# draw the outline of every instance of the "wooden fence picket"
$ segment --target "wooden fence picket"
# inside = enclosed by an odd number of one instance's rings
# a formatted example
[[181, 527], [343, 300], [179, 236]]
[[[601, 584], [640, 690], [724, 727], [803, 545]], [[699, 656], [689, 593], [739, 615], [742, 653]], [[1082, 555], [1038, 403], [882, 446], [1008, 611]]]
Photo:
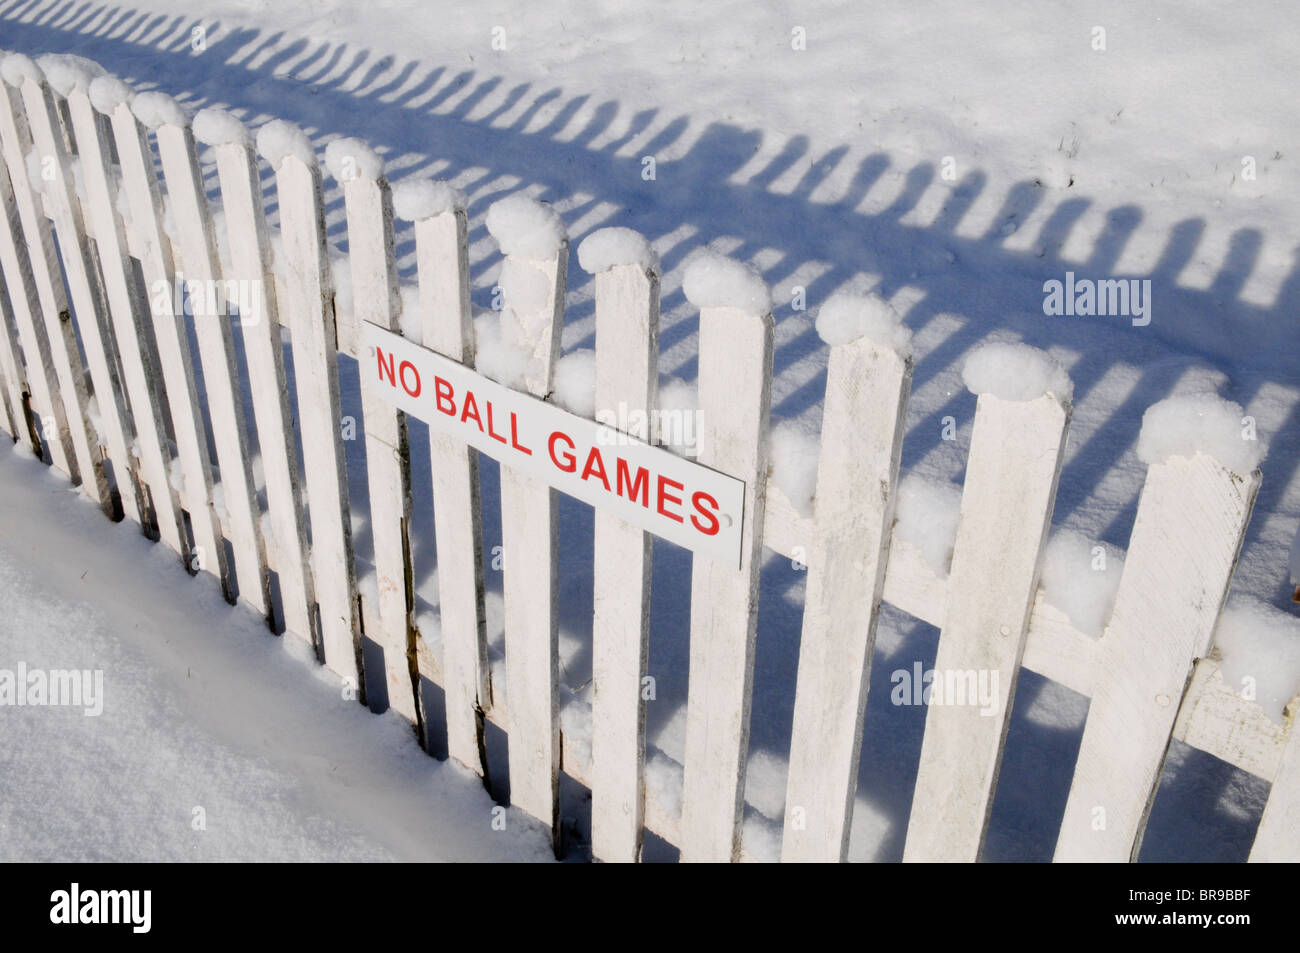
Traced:
[[1238, 475], [1203, 453], [1192, 457], [1175, 457], [1149, 466], [1111, 618], [1100, 645], [1092, 698], [1055, 853], [1055, 860], [1124, 862], [1136, 858], [1169, 741], [1195, 658], [1206, 653], [1224, 602], [1259, 485], [1259, 474]]
[[[508, 755], [511, 804], [550, 825], [554, 847], [559, 848], [558, 782], [561, 752], [558, 701], [558, 623], [556, 611], [557, 577], [557, 502], [554, 489], [504, 464], [500, 470], [500, 482], [507, 701], [510, 720]], [[524, 380], [525, 389], [537, 398], [550, 393], [559, 346], [567, 275], [568, 244], [564, 240], [551, 260], [517, 259], [513, 266], [507, 254], [507, 266], [538, 270], [546, 285], [543, 301], [536, 313], [519, 313], [519, 325], [534, 332], [529, 347], [534, 356]], [[508, 292], [504, 303], [511, 308]]]
[[[477, 450], [431, 427], [429, 432], [442, 648], [442, 668], [449, 756], [483, 776], [487, 769], [484, 735], [484, 714], [493, 707], [487, 651], [482, 552], [480, 491]], [[415, 222], [422, 343], [426, 347], [472, 368], [476, 355], [471, 317], [467, 218], [463, 208], [453, 208]]]
[[814, 532], [807, 551], [807, 579], [794, 712], [782, 856], [783, 861], [841, 861], [846, 858], [878, 611], [887, 562], [912, 361], [865, 337], [832, 348], [828, 369], [821, 449], [814, 503]]
[[934, 667], [936, 681], [983, 679], [996, 696], [992, 712], [968, 697], [955, 705], [950, 697], [929, 706], [904, 853], [904, 861], [977, 861], [990, 814], [1033, 601], [1037, 590], [1040, 552], [1050, 524], [1070, 416], [1070, 405], [1051, 393], [1026, 401], [1011, 401], [985, 392], [978, 400], [947, 590], [945, 616]]
[[171, 418], [182, 478], [180, 498], [190, 518], [191, 546], [184, 559], [192, 571], [210, 573], [219, 583], [226, 599], [233, 602], [234, 588], [219, 521], [212, 500], [212, 473], [206, 429], [200, 403], [185, 314], [175, 287], [181, 277], [175, 271], [171, 244], [163, 229], [164, 205], [147, 133], [126, 102], [117, 103], [109, 117], [122, 171], [122, 187], [127, 195], [131, 227], [145, 285], [149, 296], [161, 376]]
[[[378, 601], [376, 616], [380, 631], [370, 634], [383, 649], [388, 705], [423, 731], [425, 723], [421, 701], [413, 619], [412, 567], [408, 542], [412, 507], [409, 465], [409, 443], [405, 415], [367, 385], [363, 374], [361, 392]], [[364, 163], [343, 163], [350, 174], [343, 183], [356, 325], [368, 322], [399, 333], [400, 300], [395, 260], [391, 190], [385, 177], [372, 178]], [[360, 361], [375, 359], [364, 352], [357, 355]]]
[[54, 220], [54, 230], [76, 322], [94, 390], [108, 456], [112, 463], [117, 498], [124, 514], [136, 523], [144, 523], [143, 499], [134, 459], [129, 449], [134, 437], [130, 408], [117, 376], [115, 355], [98, 268], [74, 186], [74, 176], [59, 107], [47, 82], [25, 77], [21, 91], [36, 154], [52, 161], [57, 173], [46, 183], [45, 198]]
[[1300, 842], [1300, 733], [1295, 726], [1295, 715], [1300, 713], [1293, 710], [1290, 734], [1277, 772], [1272, 779], [1272, 788], [1258, 827], [1249, 858], [1250, 862], [1295, 863]]
[[[592, 855], [600, 860], [629, 862], [640, 859], [644, 814], [645, 708], [643, 694], [648, 665], [652, 543], [652, 535], [610, 513], [597, 510], [594, 521], [593, 640], [593, 722], [602, 728], [592, 736]], [[650, 413], [656, 406], [658, 365], [659, 279], [655, 271], [635, 264], [618, 264], [596, 274], [596, 408], [614, 413], [618, 420], [632, 422], [631, 437], [646, 442], [656, 439], [650, 430]]]
[[311, 552], [325, 664], [357, 689], [359, 700], [365, 701], [359, 629], [359, 611], [348, 506], [348, 484], [342, 439], [335, 317], [331, 299], [320, 171], [314, 161], [309, 164], [293, 154], [281, 157], [275, 175], [285, 262], [286, 300], [280, 302], [282, 320], [290, 329], [310, 521]]
[[228, 229], [232, 275], [239, 281], [248, 281], [260, 305], [255, 315], [241, 314], [240, 327], [248, 368], [262, 466], [265, 478], [270, 533], [265, 540], [269, 562], [277, 575], [286, 632], [314, 643], [316, 628], [316, 596], [308, 559], [305, 513], [298, 491], [301, 479], [285, 370], [276, 284], [270, 265], [271, 250], [256, 156], [249, 142], [240, 140], [215, 145], [222, 204]]
[[[21, 364], [21, 353], [18, 348], [13, 312], [10, 303], [8, 285], [0, 271], [0, 411], [0, 426], [15, 442], [27, 440], [29, 436], [27, 417], [28, 390]], [[32, 433], [31, 445], [34, 452], [40, 452], [40, 441]]]
[[167, 419], [159, 399], [161, 389], [149, 360], [143, 330], [151, 319], [148, 299], [135, 284], [123, 223], [116, 211], [111, 165], [111, 131], [90, 102], [86, 90], [76, 86], [69, 90], [66, 100], [82, 166], [86, 208], [99, 259], [106, 304], [122, 372], [122, 383], [131, 405], [149, 503], [161, 540], [179, 555], [188, 552], [183, 514], [178, 496], [170, 483], [170, 455], [167, 445]]
[[745, 768], [747, 760], [768, 455], [767, 442], [773, 351], [773, 319], [770, 312], [754, 314], [732, 307], [703, 307], [700, 313], [698, 378], [700, 421], [697, 462], [744, 480], [746, 488], [742, 521], [742, 552], [738, 569], [696, 555], [692, 571], [690, 657], [683, 794], [681, 860], [725, 863], [739, 856]]
[[32, 302], [32, 288], [26, 297], [31, 320], [25, 320], [21, 306], [14, 306], [20, 338], [29, 368], [53, 368], [53, 380], [48, 372], [40, 382], [33, 372], [28, 379], [45, 388], [42, 433], [58, 466], [60, 460], [71, 480], [79, 480], [82, 492], [111, 516], [114, 511], [102, 454], [88, 414], [89, 397], [83, 360], [77, 342], [50, 224], [44, 213], [39, 193], [29, 180], [26, 156], [34, 144], [19, 91], [0, 81], [0, 137], [13, 191], [6, 193], [6, 226], [3, 244], [15, 243], [15, 251], [4, 250], [4, 261], [11, 288], [18, 287], [12, 275], [30, 276], [37, 300]]
[[[254, 487], [244, 406], [235, 359], [232, 327], [220, 281], [223, 277], [192, 130], [189, 126], [165, 121], [155, 131], [164, 179], [174, 215], [178, 256], [185, 270], [187, 284], [197, 281], [203, 293], [192, 297], [194, 325], [222, 487], [239, 596], [265, 618], [271, 619], [269, 578], [260, 523], [260, 509]], [[207, 313], [215, 303], [216, 314]]]

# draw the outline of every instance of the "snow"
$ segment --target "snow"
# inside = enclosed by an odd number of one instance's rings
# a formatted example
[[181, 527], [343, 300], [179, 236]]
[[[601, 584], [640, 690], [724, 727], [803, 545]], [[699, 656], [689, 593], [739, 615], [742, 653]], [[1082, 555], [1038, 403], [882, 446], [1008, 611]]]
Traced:
[[682, 289], [686, 298], [698, 308], [730, 307], [754, 314], [766, 314], [771, 308], [771, 294], [760, 274], [749, 264], [737, 261], [705, 248], [693, 256], [688, 264], [682, 280]]
[[772, 427], [769, 436], [770, 480], [782, 491], [793, 507], [803, 515], [811, 515], [813, 498], [816, 488], [820, 446], [818, 434], [801, 420], [781, 421]]
[[6, 83], [14, 87], [20, 87], [25, 78], [30, 78], [39, 84], [44, 78], [43, 73], [34, 61], [25, 54], [17, 53], [9, 53], [0, 60], [0, 75]]
[[99, 112], [106, 115], [112, 115], [121, 103], [131, 103], [136, 95], [134, 89], [117, 77], [106, 74], [93, 78], [88, 88], [88, 94], [93, 107]]
[[164, 125], [186, 126], [190, 120], [183, 107], [170, 95], [156, 91], [151, 91], [137, 94], [131, 102], [131, 108], [137, 119], [149, 129], [155, 130]]
[[451, 211], [465, 209], [467, 200], [465, 194], [444, 181], [418, 177], [412, 177], [397, 182], [392, 188], [392, 197], [395, 217], [411, 221], [418, 221]]
[[87, 91], [93, 79], [106, 75], [106, 71], [98, 64], [86, 58], [70, 54], [46, 54], [37, 58], [37, 65], [44, 74], [50, 86], [58, 95], [66, 97], [73, 89]]
[[918, 548], [933, 571], [942, 578], [947, 575], [960, 515], [961, 493], [960, 488], [950, 483], [937, 481], [915, 473], [909, 473], [900, 479], [897, 489], [895, 536]]
[[399, 317], [400, 331], [403, 336], [416, 342], [421, 342], [423, 337], [422, 324], [419, 302], [419, 288], [417, 284], [407, 282], [401, 284], [399, 290], [399, 299], [401, 310]]
[[657, 392], [656, 407], [659, 412], [657, 442], [683, 457], [693, 455], [698, 434], [695, 419], [699, 408], [698, 391], [693, 383], [672, 377], [660, 381]]
[[369, 179], [377, 180], [383, 176], [385, 165], [383, 159], [371, 147], [361, 140], [353, 137], [344, 137], [331, 140], [326, 146], [325, 155], [325, 165], [336, 181], [342, 183], [355, 178], [358, 174]]
[[208, 107], [201, 110], [195, 115], [192, 126], [195, 139], [206, 145], [215, 146], [235, 142], [247, 144], [252, 141], [246, 126], [236, 117], [227, 111], [216, 107]]
[[563, 355], [556, 364], [553, 386], [552, 398], [556, 404], [574, 414], [587, 419], [595, 419], [596, 353], [591, 349], [579, 349]]
[[1300, 619], [1250, 597], [1234, 596], [1229, 599], [1216, 627], [1213, 644], [1221, 660], [1222, 676], [1226, 687], [1234, 691], [1247, 691], [1253, 683], [1255, 699], [1268, 717], [1279, 725], [1284, 724], [1284, 709], [1300, 691]]
[[659, 257], [645, 237], [632, 229], [621, 227], [608, 227], [594, 231], [584, 239], [578, 248], [578, 259], [580, 267], [589, 273], [596, 274], [617, 266], [634, 264], [657, 274], [660, 267]]
[[1257, 468], [1267, 452], [1266, 444], [1258, 438], [1248, 439], [1242, 406], [1212, 394], [1190, 394], [1166, 399], [1148, 408], [1143, 417], [1137, 448], [1138, 457], [1150, 466], [1176, 456], [1189, 457], [1202, 453], [1214, 458], [1222, 465], [1242, 475], [1249, 474]]
[[486, 227], [505, 255], [542, 260], [554, 258], [567, 238], [567, 231], [560, 215], [550, 206], [520, 193], [515, 193], [494, 203], [488, 210], [485, 220]]
[[879, 295], [857, 295], [849, 293], [836, 293], [819, 308], [815, 326], [820, 338], [830, 346], [848, 343], [865, 336], [878, 344], [889, 347], [905, 358], [911, 355], [911, 333], [902, 322], [896, 310]]
[[1066, 613], [1074, 627], [1093, 638], [1100, 638], [1111, 613], [1124, 565], [1122, 555], [1112, 547], [1089, 539], [1082, 534], [1068, 529], [1057, 529], [1051, 535], [1045, 548], [1040, 581], [1046, 601]]
[[962, 379], [968, 389], [975, 394], [988, 393], [1008, 401], [1028, 401], [1049, 393], [1062, 403], [1069, 403], [1074, 386], [1063, 367], [1044, 351], [1021, 343], [993, 342], [976, 349], [967, 359], [962, 370]]
[[495, 381], [509, 387], [518, 387], [532, 359], [531, 352], [519, 344], [515, 336], [507, 333], [503, 326], [503, 322], [513, 321], [513, 315], [507, 312], [485, 311], [475, 316], [473, 323], [475, 335], [475, 367], [481, 373]]
[[315, 164], [315, 153], [309, 138], [303, 130], [294, 123], [277, 119], [266, 123], [257, 131], [256, 142], [258, 151], [270, 164], [274, 168], [278, 168], [284, 158], [292, 155], [308, 166]]

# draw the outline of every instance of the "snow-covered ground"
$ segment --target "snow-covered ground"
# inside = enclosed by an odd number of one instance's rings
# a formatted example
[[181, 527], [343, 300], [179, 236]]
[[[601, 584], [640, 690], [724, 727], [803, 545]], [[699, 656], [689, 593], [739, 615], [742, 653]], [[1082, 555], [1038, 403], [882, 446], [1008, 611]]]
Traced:
[[[475, 304], [488, 308], [501, 261], [482, 221], [490, 203], [520, 188], [555, 205], [576, 244], [595, 227], [624, 224], [646, 234], [664, 261], [662, 371], [690, 381], [695, 375], [695, 312], [680, 292], [687, 254], [706, 245], [759, 266], [776, 299], [775, 419], [817, 429], [827, 350], [813, 329], [818, 307], [836, 290], [873, 290], [889, 299], [912, 331], [916, 370], [902, 460], [908, 473], [960, 482], [975, 401], [960, 379], [965, 356], [987, 340], [1020, 340], [1050, 350], [1074, 379], [1074, 418], [1054, 519], [1062, 527], [1124, 549], [1145, 469], [1135, 450], [1144, 410], [1170, 394], [1211, 390], [1242, 405], [1271, 449], [1233, 591], [1290, 613], [1287, 549], [1300, 518], [1300, 364], [1295, 349], [1300, 311], [1300, 190], [1292, 63], [1300, 12], [1285, 2], [1250, 7], [1182, 3], [774, 4], [661, 2], [649, 7], [594, 0], [559, 7], [494, 0], [470, 4], [324, 0], [298, 4], [195, 0], [181, 13], [164, 0], [124, 6], [37, 2], [0, 3], [0, 47], [27, 52], [77, 51], [138, 86], [171, 92], [190, 108], [222, 104], [254, 127], [274, 116], [303, 124], [319, 152], [337, 135], [363, 138], [387, 159], [389, 177], [443, 176], [469, 195]], [[1049, 858], [1087, 702], [1029, 675], [1020, 687], [988, 845], [990, 858]], [[933, 662], [935, 633], [928, 627], [886, 611], [877, 648], [852, 852], [859, 859], [900, 857], [924, 712], [888, 704], [890, 671]], [[776, 558], [764, 567], [746, 844], [758, 855], [771, 853], [782, 811], [803, 575]], [[1143, 856], [1244, 858], [1264, 794], [1259, 783], [1176, 745]], [[659, 695], [650, 705], [651, 782], [671, 797], [680, 781], [686, 675], [688, 558], [663, 545], [656, 552], [651, 668]], [[589, 691], [591, 511], [564, 503], [562, 651], [577, 737]], [[1149, 279], [1151, 318], [1045, 316], [1044, 282], [1065, 277]], [[436, 599], [426, 460], [416, 428], [417, 571], [431, 629]], [[572, 266], [564, 342], [567, 351], [593, 345], [592, 284]], [[349, 443], [360, 558], [368, 548], [363, 441]], [[492, 467], [485, 467], [486, 555], [499, 542]], [[327, 179], [331, 239], [345, 247], [341, 197]], [[490, 611], [499, 625], [500, 574], [489, 569]], [[344, 375], [345, 401], [360, 420], [355, 373]], [[409, 278], [414, 244], [401, 232], [399, 250]], [[956, 440], [943, 439], [946, 417], [956, 422]], [[235, 617], [216, 608], [214, 626]]]

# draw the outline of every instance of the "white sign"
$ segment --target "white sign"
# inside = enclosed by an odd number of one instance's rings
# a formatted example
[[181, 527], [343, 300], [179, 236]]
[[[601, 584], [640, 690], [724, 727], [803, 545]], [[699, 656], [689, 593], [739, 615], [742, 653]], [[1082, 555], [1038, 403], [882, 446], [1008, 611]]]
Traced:
[[644, 442], [607, 425], [573, 415], [549, 403], [501, 385], [456, 362], [369, 322], [363, 322], [365, 383], [398, 408], [511, 467], [662, 538], [732, 566], [740, 567], [744, 482]]

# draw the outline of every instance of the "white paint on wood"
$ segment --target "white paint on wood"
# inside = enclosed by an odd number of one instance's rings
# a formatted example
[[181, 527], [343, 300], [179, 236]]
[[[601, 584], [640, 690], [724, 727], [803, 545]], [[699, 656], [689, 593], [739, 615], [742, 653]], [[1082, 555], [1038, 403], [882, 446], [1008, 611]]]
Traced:
[[[500, 469], [502, 527], [505, 658], [511, 717], [508, 759], [511, 803], [551, 826], [553, 845], [558, 846], [558, 779], [560, 754], [557, 692], [558, 674], [558, 625], [556, 611], [556, 493], [550, 486], [507, 465]], [[519, 313], [521, 327], [533, 334], [530, 344], [534, 359], [524, 380], [528, 393], [543, 398], [549, 392], [558, 355], [567, 270], [568, 244], [563, 242], [554, 260], [522, 264], [540, 269], [548, 285], [544, 305], [538, 314]]]
[[1272, 780], [1272, 788], [1260, 822], [1249, 858], [1250, 862], [1294, 863], [1300, 860], [1300, 731], [1296, 730], [1297, 715], [1300, 715], [1300, 696], [1296, 696], [1288, 707], [1289, 728], [1285, 747]]
[[[57, 432], [69, 477], [80, 480], [83, 493], [107, 513], [112, 513], [111, 496], [101, 451], [87, 411], [89, 398], [85, 369], [77, 343], [52, 232], [40, 195], [27, 178], [26, 156], [32, 145], [31, 133], [19, 92], [0, 82], [0, 136], [9, 173], [17, 222], [7, 213], [9, 232], [18, 246], [12, 255], [6, 255], [6, 267], [24, 275], [30, 271], [39, 306], [31, 323], [19, 322], [20, 341], [26, 355], [40, 355], [40, 365], [53, 367], [58, 386], [47, 388], [53, 427], [43, 427], [44, 432]], [[28, 356], [29, 369], [36, 363]]]
[[[27, 419], [25, 409], [28, 391], [21, 363], [21, 356], [14, 327], [14, 318], [9, 296], [8, 287], [0, 271], [0, 408], [4, 409], [0, 424], [14, 441], [26, 440], [28, 436]], [[40, 441], [33, 439], [31, 446], [34, 451], [40, 451]]]
[[1059, 683], [1085, 696], [1091, 696], [1096, 662], [1098, 641], [1075, 628], [1065, 613], [1046, 601], [1043, 590], [1040, 586], [1032, 611], [1022, 667]]
[[[200, 314], [195, 306], [193, 322], [203, 373], [204, 386], [230, 530], [239, 596], [264, 617], [270, 618], [269, 578], [260, 526], [260, 509], [254, 490], [244, 406], [235, 359], [231, 322], [222, 301], [218, 301], [218, 314]], [[162, 124], [156, 131], [159, 153], [176, 226], [178, 250], [187, 281], [198, 281], [204, 289], [224, 277], [217, 257], [213, 229], [192, 132], [187, 125]]]
[[814, 531], [807, 557], [807, 580], [794, 709], [782, 854], [782, 861], [840, 862], [846, 860], [875, 633], [891, 534], [907, 398], [910, 390], [911, 364], [890, 349], [863, 338], [831, 349], [814, 509]]
[[34, 145], [39, 155], [53, 159], [57, 174], [46, 183], [45, 194], [52, 216], [65, 280], [90, 375], [108, 456], [112, 461], [117, 493], [124, 514], [135, 523], [144, 523], [142, 495], [136, 472], [136, 461], [129, 449], [134, 437], [130, 408], [117, 377], [115, 352], [97, 263], [83, 221], [81, 206], [77, 196], [59, 107], [48, 84], [25, 78], [21, 90]]
[[183, 309], [177, 314], [170, 291], [176, 278], [171, 246], [162, 228], [163, 207], [160, 187], [145, 130], [133, 114], [128, 103], [118, 105], [111, 118], [133, 229], [136, 236], [144, 283], [148, 289], [161, 374], [172, 423], [183, 480], [182, 501], [189, 514], [193, 545], [188, 558], [191, 569], [210, 573], [221, 585], [226, 599], [233, 602], [233, 587], [221, 530], [212, 500], [212, 477], [208, 445]]
[[[412, 614], [411, 567], [408, 538], [411, 515], [409, 448], [405, 415], [373, 390], [363, 372], [361, 389], [378, 605], [374, 608], [379, 630], [367, 633], [382, 647], [389, 706], [423, 730]], [[375, 180], [359, 171], [344, 184], [349, 252], [354, 299], [353, 315], [356, 323], [368, 322], [398, 334], [400, 307], [395, 260], [391, 193], [386, 179]], [[377, 360], [358, 342], [360, 361]]]
[[276, 173], [287, 291], [281, 303], [281, 318], [290, 329], [310, 521], [313, 566], [325, 665], [360, 689], [361, 668], [358, 605], [348, 505], [348, 485], [342, 441], [334, 309], [331, 302], [320, 174], [318, 168], [289, 155], [283, 159]]
[[[443, 664], [443, 679], [449, 756], [482, 776], [487, 770], [483, 733], [484, 712], [493, 706], [487, 652], [482, 555], [480, 491], [477, 450], [431, 427], [429, 431]], [[474, 364], [474, 343], [471, 317], [466, 214], [455, 209], [415, 222], [422, 344], [471, 368]]]
[[68, 93], [67, 104], [82, 165], [88, 223], [93, 225], [105, 297], [122, 373], [122, 383], [130, 403], [143, 473], [161, 540], [183, 558], [189, 551], [180, 501], [170, 481], [171, 456], [167, 446], [165, 411], [159, 400], [160, 388], [148, 359], [143, 334], [152, 318], [147, 297], [136, 285], [120, 216], [116, 213], [111, 168], [113, 151], [109, 131], [83, 89], [74, 88]]
[[738, 858], [749, 728], [767, 465], [767, 438], [773, 346], [773, 316], [748, 314], [732, 307], [701, 309], [699, 337], [699, 404], [701, 419], [697, 461], [746, 482], [740, 567], [736, 568], [696, 556], [692, 574], [690, 658], [684, 775], [681, 860], [727, 862]]
[[945, 618], [934, 665], [937, 679], [984, 684], [986, 698], [929, 705], [903, 860], [975, 862], [982, 847], [993, 798], [1032, 605], [1037, 593], [1040, 552], [1050, 523], [1069, 419], [1069, 409], [1050, 394], [1028, 401], [1008, 401], [986, 393], [979, 397], [947, 590]]
[[[652, 536], [606, 510], [597, 509], [594, 517], [593, 722], [591, 779], [592, 799], [592, 852], [596, 860], [634, 862], [640, 857], [644, 816], [645, 707], [643, 680], [648, 672]], [[630, 435], [646, 442], [654, 438], [648, 431], [649, 412], [656, 406], [658, 352], [659, 276], [637, 264], [617, 265], [595, 276], [596, 344], [596, 409], [612, 412], [618, 420], [642, 421], [644, 425]]]
[[237, 280], [251, 282], [261, 308], [254, 315], [241, 315], [240, 322], [266, 488], [270, 535], [265, 541], [269, 562], [277, 574], [286, 631], [310, 642], [315, 641], [316, 599], [308, 558], [305, 515], [298, 491], [301, 479], [284, 363], [276, 285], [269, 263], [271, 254], [257, 163], [252, 147], [242, 141], [215, 146], [222, 200], [228, 230], [232, 275]]
[[1175, 721], [1173, 736], [1194, 748], [1210, 753], [1224, 761], [1265, 780], [1274, 781], [1289, 737], [1287, 725], [1274, 723], [1256, 701], [1247, 699], [1223, 681], [1220, 665], [1214, 658], [1202, 657], [1196, 661], [1191, 680]]
[[1192, 457], [1174, 457], [1149, 468], [1110, 621], [1101, 640], [1094, 691], [1055, 853], [1056, 861], [1127, 861], [1136, 856], [1162, 765], [1195, 658], [1205, 654], [1224, 601], [1259, 483], [1258, 472], [1244, 479], [1205, 455]]

